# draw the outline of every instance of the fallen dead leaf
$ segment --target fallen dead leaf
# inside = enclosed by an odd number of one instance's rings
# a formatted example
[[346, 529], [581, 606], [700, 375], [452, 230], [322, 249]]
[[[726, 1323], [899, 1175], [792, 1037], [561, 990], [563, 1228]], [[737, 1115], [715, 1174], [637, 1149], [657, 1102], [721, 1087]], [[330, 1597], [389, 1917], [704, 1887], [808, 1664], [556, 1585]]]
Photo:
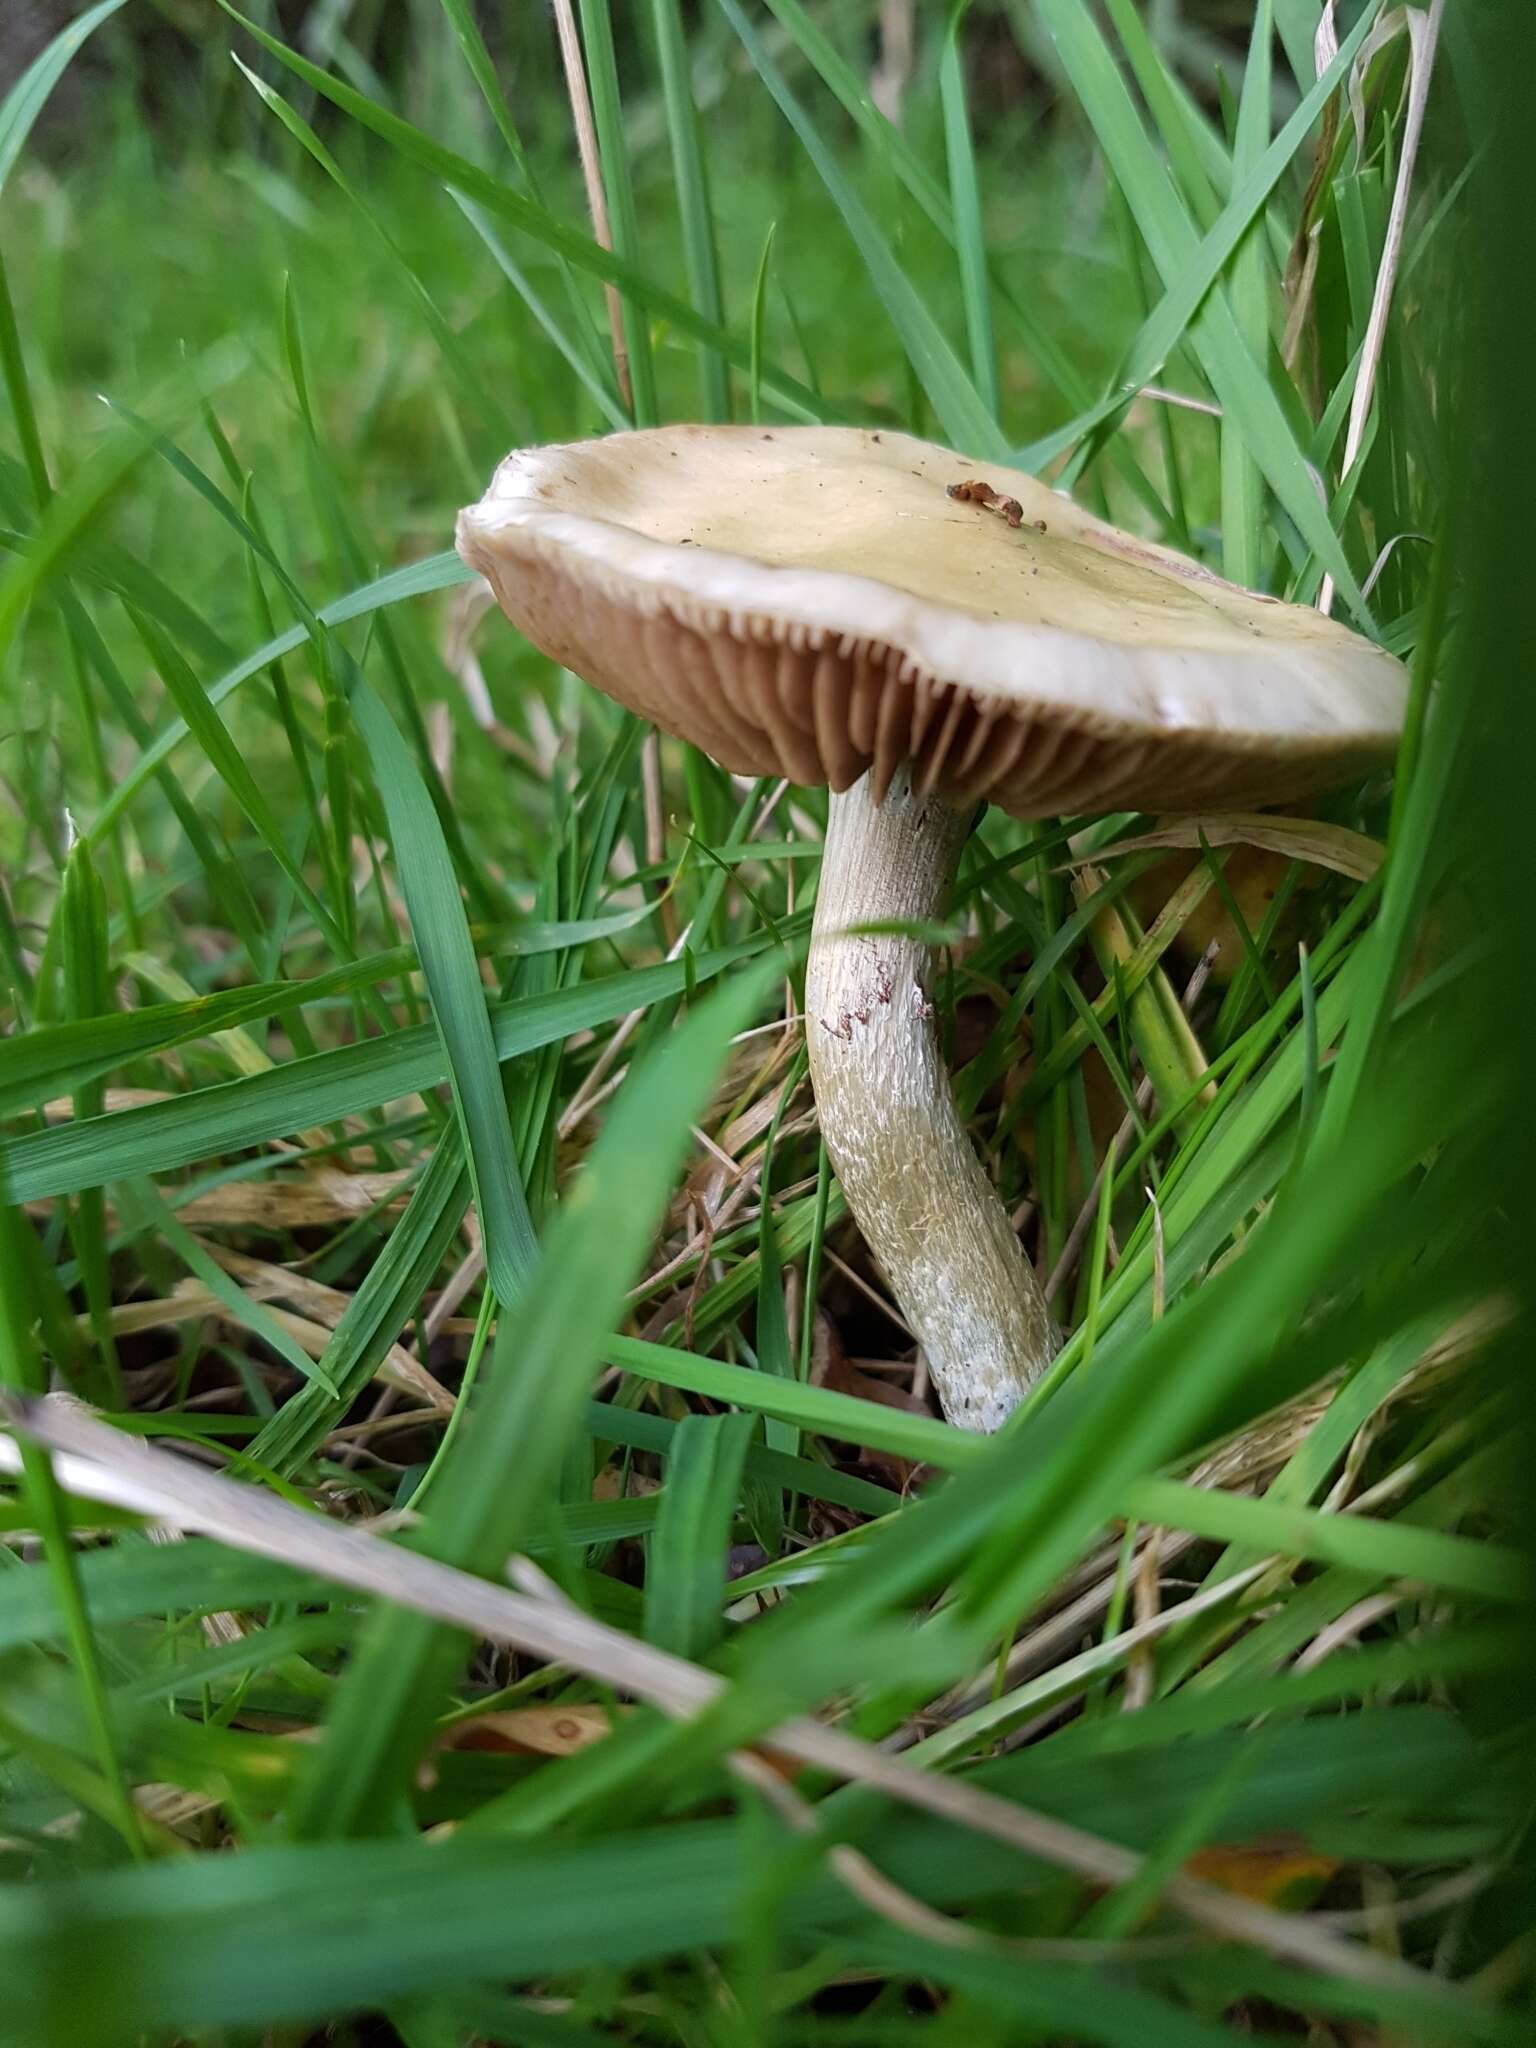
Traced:
[[572, 1755], [603, 1739], [612, 1729], [608, 1709], [598, 1705], [580, 1704], [560, 1707], [535, 1707], [489, 1712], [461, 1721], [446, 1731], [438, 1747], [558, 1758]]
[[1214, 1845], [1196, 1852], [1183, 1864], [1185, 1874], [1271, 1908], [1295, 1910], [1310, 1904], [1339, 1868], [1337, 1861], [1323, 1856], [1294, 1841], [1242, 1845]]

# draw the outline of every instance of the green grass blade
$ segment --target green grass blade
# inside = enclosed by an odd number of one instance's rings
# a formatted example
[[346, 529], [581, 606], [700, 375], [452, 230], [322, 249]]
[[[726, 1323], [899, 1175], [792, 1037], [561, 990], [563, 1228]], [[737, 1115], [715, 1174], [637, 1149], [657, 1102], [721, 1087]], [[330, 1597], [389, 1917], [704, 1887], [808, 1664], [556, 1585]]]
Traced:
[[1178, 81], [1156, 47], [1139, 10], [1128, 0], [1106, 0], [1106, 11], [1120, 41], [1187, 204], [1198, 219], [1208, 224], [1219, 203], [1213, 181], [1224, 183], [1230, 174], [1224, 146], [1183, 94]]
[[302, 1386], [261, 1429], [250, 1445], [251, 1458], [286, 1476], [297, 1470], [367, 1387], [434, 1278], [462, 1221], [471, 1191], [457, 1128], [444, 1131], [401, 1216], [345, 1309], [321, 1362], [332, 1384]]
[[98, 0], [98, 4], [88, 9], [60, 30], [14, 83], [0, 104], [0, 190], [4, 187], [35, 122], [70, 62], [92, 33], [124, 4], [124, 0]]
[[[1362, 625], [1370, 627], [1370, 612], [1318, 497], [1301, 450], [1263, 367], [1248, 349], [1220, 285], [1213, 288], [1189, 329], [1190, 341], [1235, 431], [1241, 432], [1250, 455], [1316, 558], [1330, 574]], [[1074, 0], [1039, 0], [1040, 9], [1097, 137], [1133, 211], [1165, 287], [1172, 288], [1199, 246], [1199, 236], [1150, 141], [1095, 22]]]
[[[437, 1088], [449, 1078], [440, 1039], [434, 1027], [415, 1027], [283, 1064], [270, 1073], [200, 1089], [179, 1098], [109, 1113], [84, 1125], [35, 1132], [0, 1142], [0, 1197], [18, 1202], [37, 1200], [139, 1173], [158, 1173], [375, 1108], [379, 1103]], [[691, 982], [699, 985], [772, 943], [762, 934], [687, 962], [666, 963], [495, 1005], [490, 1015], [498, 1056], [503, 1061], [681, 993]]]
[[[58, 908], [63, 927], [62, 976], [65, 1019], [88, 1028], [113, 1006], [105, 896], [86, 841], [77, 841], [69, 856]], [[103, 1191], [99, 1187], [80, 1191], [69, 1220], [84, 1286], [94, 1351], [87, 1380], [94, 1397], [112, 1407], [121, 1406], [122, 1384], [110, 1313], [112, 1298]], [[88, 1082], [74, 1092], [73, 1114], [86, 1119], [101, 1113], [103, 1092], [99, 1084]]]
[[[96, 1627], [103, 1629], [146, 1617], [163, 1620], [172, 1615], [257, 1607], [272, 1601], [324, 1598], [324, 1589], [283, 1566], [197, 1538], [172, 1546], [155, 1546], [143, 1541], [85, 1551], [75, 1559], [82, 1597]], [[69, 1633], [65, 1615], [44, 1575], [29, 1572], [0, 1573], [0, 1652], [26, 1644], [62, 1642]]]
[[483, 35], [469, 0], [440, 0], [443, 12], [449, 21], [463, 56], [513, 163], [525, 183], [529, 177], [529, 164], [511, 110]]
[[919, 153], [877, 107], [869, 91], [866, 76], [854, 68], [800, 0], [767, 0], [768, 7], [796, 48], [854, 122], [877, 161], [885, 161], [937, 230], [948, 238], [954, 233], [949, 203], [942, 184], [932, 174]]
[[1464, 1537], [1361, 1516], [1324, 1513], [1295, 1504], [1253, 1499], [1158, 1479], [1138, 1480], [1126, 1499], [1127, 1510], [1149, 1523], [1194, 1530], [1203, 1535], [1286, 1556], [1302, 1556], [1348, 1569], [1413, 1579], [1498, 1601], [1521, 1602], [1531, 1594], [1530, 1571], [1516, 1552]]
[[313, 889], [290, 849], [285, 832], [247, 762], [189, 665], [163, 632], [148, 619], [134, 615], [134, 624], [172, 699], [200, 749], [330, 942], [346, 955], [352, 953], [352, 944]]
[[511, 1131], [486, 996], [452, 864], [436, 812], [411, 755], [385, 709], [359, 673], [351, 686], [351, 711], [369, 751], [388, 821], [396, 863], [443, 1048], [484, 1236], [490, 1280], [504, 1306], [516, 1300], [537, 1248]]
[[[1235, 422], [1223, 420], [1221, 435], [1223, 573], [1233, 581], [1252, 588], [1261, 582], [1261, 538], [1264, 509], [1262, 477]], [[1239, 105], [1233, 156], [1234, 177], [1249, 175], [1261, 160], [1269, 138], [1274, 28], [1270, 0], [1259, 0], [1254, 16]], [[1230, 294], [1234, 318], [1249, 353], [1260, 365], [1267, 360], [1269, 341], [1269, 284], [1262, 218], [1249, 231], [1233, 257], [1230, 276]]]
[[792, 1424], [807, 1431], [862, 1444], [944, 1470], [959, 1469], [975, 1461], [984, 1448], [984, 1441], [936, 1420], [767, 1372], [759, 1372], [629, 1336], [611, 1335], [602, 1352], [607, 1361], [636, 1376]]
[[[125, 428], [104, 443], [51, 500], [31, 539], [30, 544], [0, 577], [0, 658], [4, 657], [29, 605], [60, 569], [83, 534], [126, 483], [147, 452], [138, 432]], [[217, 388], [243, 368], [244, 354], [237, 344], [220, 344], [186, 372], [178, 390], [178, 402], [186, 405]]]
[[[731, 1036], [746, 1024], [770, 979], [771, 963], [763, 963], [702, 1005], [630, 1080], [581, 1175], [559, 1208], [535, 1272], [512, 1307], [503, 1305], [490, 1364], [477, 1391], [475, 1430], [461, 1434], [452, 1465], [434, 1491], [426, 1535], [434, 1556], [498, 1576], [506, 1556], [539, 1528], [566, 1450], [584, 1414], [594, 1367], [647, 1245], [688, 1137]], [[387, 1831], [464, 1647], [455, 1634], [416, 1616], [380, 1611], [366, 1631], [338, 1698], [326, 1738], [292, 1812], [290, 1825], [300, 1837]]]
[[944, 432], [956, 447], [983, 456], [1004, 457], [1007, 444], [997, 423], [881, 231], [754, 26], [734, 0], [716, 0], [763, 81], [807, 153], [841, 217]]
[[482, 208], [456, 189], [450, 194], [492, 258], [588, 394], [607, 425], [620, 432], [631, 424], [603, 372], [594, 367], [587, 354], [555, 317], [521, 265], [517, 263], [493, 229]]
[[[650, 19], [660, 68], [675, 187], [678, 198], [684, 255], [692, 301], [702, 316], [719, 328], [726, 324], [708, 167], [692, 92], [688, 53], [679, 0], [652, 0]], [[698, 353], [702, 419], [726, 422], [732, 417], [728, 365], [720, 353], [701, 344]]]
[[[409, 599], [471, 581], [474, 574], [451, 549], [378, 578], [315, 610], [314, 617], [323, 626], [337, 626]], [[104, 805], [88, 828], [88, 837], [97, 838], [109, 829], [190, 734], [185, 721], [177, 720], [158, 735], [121, 779], [111, 799]], [[311, 637], [309, 625], [301, 624], [279, 633], [206, 687], [207, 700], [216, 709], [243, 684], [267, 668], [271, 662], [305, 645]]]
[[1433, 568], [1423, 632], [1415, 653], [1412, 678], [1413, 707], [1404, 741], [1414, 768], [1408, 786], [1395, 794], [1381, 917], [1371, 933], [1365, 959], [1366, 983], [1325, 1094], [1314, 1141], [1318, 1151], [1338, 1145], [1373, 1080], [1412, 941], [1439, 877], [1445, 848], [1444, 827], [1457, 787], [1458, 772], [1471, 740], [1466, 700], [1456, 693], [1435, 697], [1434, 747], [1419, 753], [1417, 724], [1430, 700], [1431, 683], [1443, 654], [1448, 620], [1452, 555], [1442, 541]]
[[967, 102], [962, 49], [962, 30], [972, 0], [955, 0], [945, 27], [939, 78], [956, 246], [970, 352], [972, 377], [979, 399], [994, 419], [1001, 418], [1001, 400], [993, 325], [980, 185]]
[[[861, 1515], [879, 1517], [895, 1511], [900, 1498], [893, 1490], [808, 1457], [792, 1457], [758, 1443], [748, 1443], [745, 1470], [781, 1488], [814, 1499], [823, 1499], [851, 1508]], [[646, 1449], [663, 1455], [680, 1425], [662, 1416], [608, 1402], [594, 1401], [588, 1408], [588, 1430], [593, 1439]]]
[[1023, 450], [1020, 457], [1029, 467], [1042, 467], [1086, 435], [1121, 417], [1132, 396], [1156, 377], [1210, 291], [1280, 183], [1330, 99], [1345, 78], [1380, 9], [1380, 0], [1371, 0], [1329, 64], [1250, 172], [1234, 185], [1233, 195], [1133, 337], [1103, 398], [1071, 422]]
[[41, 513], [51, 498], [52, 490], [36, 418], [24, 356], [3, 255], [0, 255], [0, 379], [3, 379], [37, 510]]
[[[769, 7], [799, 52], [856, 125], [877, 164], [910, 194], [933, 227], [958, 251], [961, 232], [948, 194], [927, 168], [922, 157], [873, 102], [864, 75], [845, 58], [798, 0], [768, 0]], [[991, 267], [989, 288], [1051, 383], [1080, 411], [1086, 408], [1092, 386], [1081, 374], [1069, 348], [1063, 345], [1050, 323], [1035, 313], [1028, 292], [1021, 296], [1008, 288], [997, 265]], [[1126, 441], [1112, 442], [1109, 457], [1150, 515], [1166, 525], [1166, 510]], [[1024, 466], [1043, 467], [1030, 460]]]
[[[264, 48], [306, 82], [412, 162], [568, 260], [576, 268], [620, 289], [651, 313], [719, 353], [743, 372], [748, 368], [746, 344], [700, 315], [688, 302], [652, 283], [642, 272], [524, 195], [510, 191], [500, 182], [293, 51], [221, 0], [221, 4]], [[766, 376], [776, 401], [795, 417], [815, 422], [822, 414], [816, 394], [774, 366]]]
[[[467, 0], [440, 0], [466, 62], [512, 160], [520, 185], [536, 201], [542, 199], [538, 183], [477, 21]], [[519, 282], [508, 259], [497, 260], [546, 330], [562, 349], [571, 348], [573, 368], [582, 381], [603, 390], [602, 376], [609, 370], [592, 321], [581, 300], [578, 282], [568, 262], [561, 258], [559, 265], [570, 308], [571, 329], [561, 329], [543, 309], [543, 302], [526, 282]]]
[[[0, 1116], [45, 1105], [51, 1098], [95, 1080], [129, 1063], [263, 1019], [289, 1018], [305, 1005], [326, 1003], [365, 984], [377, 985], [410, 973], [418, 964], [415, 947], [402, 945], [301, 979], [268, 982], [150, 1005], [77, 1024], [60, 1023], [0, 1040]], [[649, 906], [607, 917], [543, 924], [531, 921], [511, 931], [499, 928], [475, 933], [487, 953], [498, 958], [517, 959], [570, 950], [617, 937], [653, 914]]]
[[647, 1640], [691, 1661], [706, 1657], [720, 1637], [728, 1550], [752, 1423], [748, 1415], [713, 1416], [690, 1415], [677, 1427], [668, 1448], [666, 1485], [661, 1508], [649, 1544], [646, 1583], [645, 1631]]
[[768, 226], [757, 268], [750, 320], [751, 353], [748, 386], [748, 416], [754, 425], [760, 423], [762, 418], [762, 387], [761, 368], [763, 359], [768, 289], [777, 222], [772, 220]]
[[[66, 1506], [49, 1456], [33, 1445], [21, 1446], [21, 1466], [29, 1517], [45, 1541], [46, 1583], [39, 1588], [58, 1633], [67, 1640], [99, 1770], [107, 1788], [114, 1825], [132, 1854], [143, 1857], [146, 1849], [143, 1830], [118, 1747], [92, 1619], [83, 1597]], [[31, 1224], [14, 1210], [0, 1205], [0, 1384], [24, 1392], [38, 1392], [48, 1384], [31, 1336], [34, 1314], [24, 1277], [28, 1263], [20, 1240]], [[30, 1571], [16, 1577], [34, 1578]]]
[[512, 418], [481, 378], [454, 329], [389, 229], [306, 120], [278, 93], [255, 74], [236, 56], [234, 60], [265, 106], [345, 194], [371, 228], [408, 287], [446, 363], [453, 369], [481, 418], [495, 423], [503, 438], [513, 437]]

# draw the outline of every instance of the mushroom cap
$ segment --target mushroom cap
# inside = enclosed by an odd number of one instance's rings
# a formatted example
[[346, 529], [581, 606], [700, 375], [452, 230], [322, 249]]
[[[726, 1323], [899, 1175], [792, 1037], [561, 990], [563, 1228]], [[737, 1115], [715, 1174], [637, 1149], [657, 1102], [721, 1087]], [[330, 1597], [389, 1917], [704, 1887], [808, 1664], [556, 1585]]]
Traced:
[[[839, 428], [680, 426], [514, 451], [458, 525], [458, 550], [490, 583], [504, 611], [535, 645], [649, 721], [701, 747], [729, 770], [845, 789], [870, 769], [877, 797], [905, 763], [919, 792], [991, 801], [1024, 818], [1125, 808], [1194, 810], [1278, 803], [1342, 780], [1391, 754], [1405, 712], [1406, 674], [1386, 652], [1319, 613], [1244, 591], [1182, 556], [1101, 522], [1033, 477], [894, 432]], [[965, 484], [991, 490], [991, 501], [952, 494]]]

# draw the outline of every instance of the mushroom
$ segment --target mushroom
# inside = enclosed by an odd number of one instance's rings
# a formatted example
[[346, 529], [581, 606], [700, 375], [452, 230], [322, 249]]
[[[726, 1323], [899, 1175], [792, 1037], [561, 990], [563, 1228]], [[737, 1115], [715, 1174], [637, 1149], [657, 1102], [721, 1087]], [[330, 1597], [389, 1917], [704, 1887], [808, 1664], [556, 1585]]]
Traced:
[[946, 1416], [968, 1429], [995, 1430], [1049, 1363], [1059, 1340], [1032, 1268], [959, 1119], [932, 1019], [927, 944], [877, 927], [924, 925], [942, 914], [962, 844], [984, 800], [1023, 818], [1144, 809], [1256, 808], [1342, 781], [1390, 754], [1405, 711], [1405, 674], [1393, 658], [1325, 616], [1238, 589], [1184, 557], [1115, 529], [1033, 479], [897, 433], [836, 428], [680, 426], [514, 452], [458, 524], [457, 546], [530, 641], [641, 716], [703, 748], [728, 770], [830, 786], [829, 821], [806, 980], [807, 1042], [821, 1128], [847, 1202], [926, 1356]]

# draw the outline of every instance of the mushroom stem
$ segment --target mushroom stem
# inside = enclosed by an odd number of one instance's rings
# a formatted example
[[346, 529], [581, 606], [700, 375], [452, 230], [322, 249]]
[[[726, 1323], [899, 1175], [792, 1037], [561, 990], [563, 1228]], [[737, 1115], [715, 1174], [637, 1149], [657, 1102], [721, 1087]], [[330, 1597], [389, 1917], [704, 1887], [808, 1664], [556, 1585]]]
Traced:
[[953, 1424], [983, 1432], [998, 1428], [1054, 1355], [1057, 1337], [1038, 1282], [957, 1113], [929, 1002], [930, 946], [916, 937], [851, 932], [859, 925], [932, 922], [944, 909], [970, 816], [937, 796], [916, 797], [904, 768], [877, 804], [868, 777], [832, 799], [806, 981], [807, 1044], [822, 1133], [846, 1200], [926, 1356], [945, 1414]]

